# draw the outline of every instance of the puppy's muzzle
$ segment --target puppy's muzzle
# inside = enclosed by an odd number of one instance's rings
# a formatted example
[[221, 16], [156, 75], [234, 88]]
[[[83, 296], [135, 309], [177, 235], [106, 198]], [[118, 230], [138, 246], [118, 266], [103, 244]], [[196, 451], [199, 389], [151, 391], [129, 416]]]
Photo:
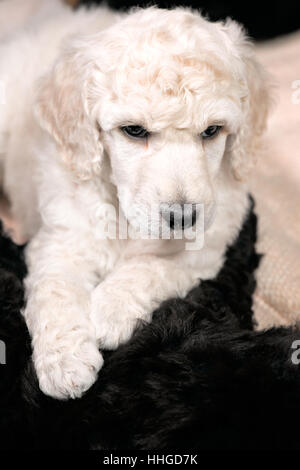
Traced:
[[197, 215], [197, 209], [196, 204], [185, 204], [176, 203], [172, 204], [161, 204], [161, 216], [169, 226], [171, 230], [183, 230], [192, 227], [196, 223]]

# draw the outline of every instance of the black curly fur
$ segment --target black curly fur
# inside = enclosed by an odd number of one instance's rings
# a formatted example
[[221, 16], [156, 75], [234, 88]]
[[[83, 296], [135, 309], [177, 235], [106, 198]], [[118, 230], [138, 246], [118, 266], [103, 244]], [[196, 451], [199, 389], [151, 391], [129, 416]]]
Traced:
[[261, 332], [253, 332], [252, 295], [255, 287], [254, 272], [260, 258], [255, 252], [256, 218], [252, 208], [236, 242], [228, 249], [224, 265], [216, 279], [203, 282], [188, 294], [185, 300], [173, 299], [164, 303], [154, 314], [152, 323], [139, 328], [129, 343], [112, 352], [105, 352], [105, 364], [96, 383], [82, 399], [62, 402], [47, 397], [40, 392], [30, 357], [31, 353], [30, 341], [24, 321], [20, 313], [23, 303], [22, 279], [26, 271], [22, 252], [4, 237], [0, 238], [0, 339], [5, 341], [7, 348], [7, 365], [0, 365], [0, 449], [175, 449], [179, 450], [224, 449], [269, 449], [300, 448], [297, 424], [300, 417], [300, 369], [291, 362], [291, 343], [300, 337], [299, 331], [291, 328], [279, 328]]

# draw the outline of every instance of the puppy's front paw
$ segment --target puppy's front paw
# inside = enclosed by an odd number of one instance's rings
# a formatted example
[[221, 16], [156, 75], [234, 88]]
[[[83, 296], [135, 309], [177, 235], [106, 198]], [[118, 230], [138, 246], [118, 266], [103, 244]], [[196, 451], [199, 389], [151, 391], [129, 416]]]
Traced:
[[151, 313], [145, 311], [141, 305], [136, 301], [130, 291], [125, 292], [112, 286], [111, 283], [104, 282], [97, 287], [92, 294], [91, 303], [92, 307], [91, 314], [91, 319], [96, 331], [96, 336], [99, 347], [103, 349], [116, 349], [119, 345], [128, 341], [132, 335], [140, 319], [147, 322], [151, 320]]
[[103, 358], [97, 347], [95, 340], [90, 338], [78, 338], [75, 342], [73, 337], [67, 335], [59, 339], [54, 338], [50, 348], [49, 342], [41, 337], [34, 345], [34, 351], [33, 358], [39, 381], [39, 386], [43, 393], [58, 399], [78, 398], [86, 391], [88, 390], [95, 381], [98, 373], [103, 364]]

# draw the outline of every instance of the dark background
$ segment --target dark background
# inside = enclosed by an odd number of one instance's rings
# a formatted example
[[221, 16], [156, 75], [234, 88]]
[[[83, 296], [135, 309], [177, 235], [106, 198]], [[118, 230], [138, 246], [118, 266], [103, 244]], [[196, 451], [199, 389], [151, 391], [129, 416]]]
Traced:
[[[229, 1], [207, 0], [185, 0], [177, 1], [161, 0], [156, 2], [127, 0], [109, 0], [105, 3], [116, 9], [126, 9], [133, 6], [147, 6], [154, 4], [164, 8], [181, 5], [188, 6], [199, 9], [211, 19], [216, 20], [223, 19], [229, 16], [244, 25], [250, 36], [256, 39], [267, 39], [291, 32], [300, 28], [300, 0], [262, 1], [244, 1], [233, 0]], [[101, 4], [102, 0], [81, 0], [80, 4]]]

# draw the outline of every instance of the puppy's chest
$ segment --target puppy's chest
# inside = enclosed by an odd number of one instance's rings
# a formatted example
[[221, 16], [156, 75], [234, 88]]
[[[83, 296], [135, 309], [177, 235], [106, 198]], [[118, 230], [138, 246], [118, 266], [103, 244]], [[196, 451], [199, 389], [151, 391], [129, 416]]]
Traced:
[[201, 280], [213, 279], [217, 275], [223, 264], [225, 248], [221, 247], [218, 249], [212, 249], [208, 247], [204, 247], [200, 250], [190, 251], [185, 251], [178, 255], [177, 259], [178, 263], [183, 267], [181, 268], [191, 271], [195, 277]]

